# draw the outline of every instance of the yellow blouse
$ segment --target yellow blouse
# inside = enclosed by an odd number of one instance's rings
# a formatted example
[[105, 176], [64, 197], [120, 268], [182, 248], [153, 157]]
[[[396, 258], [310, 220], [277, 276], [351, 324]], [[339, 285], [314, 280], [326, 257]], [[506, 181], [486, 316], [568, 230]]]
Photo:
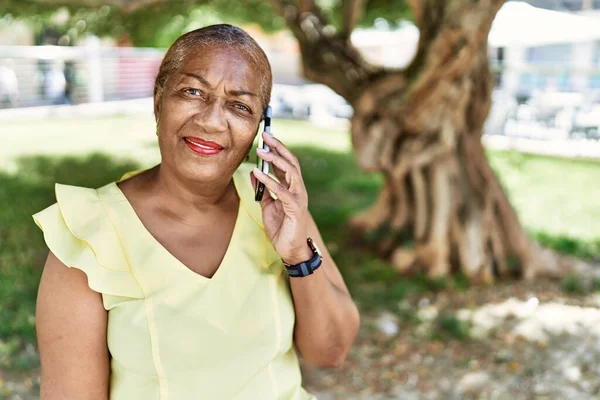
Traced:
[[234, 175], [234, 184], [240, 198], [239, 210], [231, 241], [221, 264], [212, 278], [206, 278], [190, 270], [166, 250], [145, 228], [132, 207], [115, 182], [98, 189], [93, 189], [56, 184], [57, 203], [32, 216], [42, 230], [48, 247], [65, 265], [85, 271], [90, 288], [102, 294], [103, 304], [108, 313], [107, 339], [111, 357], [110, 400], [183, 400], [270, 399], [317, 400], [302, 388], [299, 364], [293, 343], [295, 315], [290, 289], [281, 260], [265, 234], [260, 207], [253, 199], [254, 195], [249, 176], [252, 165], [243, 164]]

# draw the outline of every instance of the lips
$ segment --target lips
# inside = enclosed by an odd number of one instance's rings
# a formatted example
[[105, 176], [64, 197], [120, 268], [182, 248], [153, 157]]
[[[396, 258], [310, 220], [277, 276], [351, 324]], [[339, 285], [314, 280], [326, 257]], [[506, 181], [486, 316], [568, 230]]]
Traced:
[[208, 141], [199, 138], [193, 137], [185, 137], [184, 140], [187, 146], [196, 153], [202, 155], [208, 156], [217, 154], [221, 152], [224, 148], [216, 142]]

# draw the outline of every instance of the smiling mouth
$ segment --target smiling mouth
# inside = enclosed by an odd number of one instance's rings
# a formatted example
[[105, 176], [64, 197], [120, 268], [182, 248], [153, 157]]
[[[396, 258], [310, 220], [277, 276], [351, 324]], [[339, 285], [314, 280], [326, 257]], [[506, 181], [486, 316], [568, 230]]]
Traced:
[[191, 150], [200, 155], [205, 156], [212, 156], [220, 153], [224, 148], [220, 145], [214, 142], [208, 142], [200, 139], [194, 138], [185, 137], [184, 140], [186, 144]]
[[201, 148], [209, 150], [223, 150], [223, 147], [215, 143], [213, 143], [207, 144], [207, 143], [185, 137], [184, 140], [189, 143]]

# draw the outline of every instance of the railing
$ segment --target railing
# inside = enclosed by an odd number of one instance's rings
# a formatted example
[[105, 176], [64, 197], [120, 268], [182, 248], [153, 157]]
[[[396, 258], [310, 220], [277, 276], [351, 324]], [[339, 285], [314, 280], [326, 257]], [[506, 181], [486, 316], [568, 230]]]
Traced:
[[[37, 106], [57, 104], [72, 104], [151, 97], [153, 93], [154, 80], [164, 54], [163, 50], [138, 48], [102, 48], [92, 40], [90, 45], [82, 47], [44, 46], [0, 46], [0, 108]], [[296, 56], [275, 52], [268, 55], [272, 66], [275, 83], [298, 85], [306, 82], [300, 75], [300, 63]]]
[[155, 77], [164, 53], [155, 49], [125, 48], [102, 48], [95, 42], [85, 47], [38, 46], [0, 46], [0, 107], [15, 106], [29, 106], [70, 103], [74, 104], [121, 99], [139, 98], [152, 96]]

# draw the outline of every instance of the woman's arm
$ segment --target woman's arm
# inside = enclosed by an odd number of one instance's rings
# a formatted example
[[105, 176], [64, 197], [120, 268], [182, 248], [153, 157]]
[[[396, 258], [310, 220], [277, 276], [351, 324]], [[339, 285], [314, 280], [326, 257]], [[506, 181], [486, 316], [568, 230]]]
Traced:
[[[296, 320], [294, 335], [296, 346], [305, 360], [312, 364], [323, 367], [339, 367], [345, 359], [358, 332], [360, 323], [359, 312], [351, 297], [337, 266], [331, 257], [325, 245], [313, 218], [309, 216], [308, 227], [309, 236], [314, 240], [321, 251], [323, 258], [323, 264], [313, 274], [303, 278], [290, 278], [292, 294], [295, 306]], [[307, 245], [307, 255], [302, 259], [292, 263], [298, 263], [308, 260], [313, 256]]]
[[41, 362], [41, 400], [62, 400], [67, 399], [90, 400], [107, 400], [109, 396], [109, 354], [106, 341], [107, 313], [103, 306], [101, 295], [89, 288], [85, 273], [75, 268], [68, 268], [50, 252], [43, 271], [37, 299], [36, 326]]
[[307, 238], [311, 237], [323, 252], [323, 265], [311, 275], [303, 278], [295, 277], [290, 278], [292, 292], [296, 313], [295, 340], [296, 346], [304, 358], [309, 362], [319, 366], [338, 367], [345, 359], [359, 328], [359, 314], [340, 273], [326, 248], [316, 225], [308, 210], [308, 194], [304, 184], [298, 159], [278, 140], [267, 133], [263, 133], [264, 140], [270, 146], [271, 152], [257, 152], [259, 157], [272, 163], [278, 181], [255, 168], [253, 172], [253, 184], [256, 188], [256, 180], [262, 182], [277, 197], [264, 196], [261, 203], [265, 231], [269, 239], [283, 260], [290, 264], [297, 264], [312, 258], [312, 253], [307, 243]]

